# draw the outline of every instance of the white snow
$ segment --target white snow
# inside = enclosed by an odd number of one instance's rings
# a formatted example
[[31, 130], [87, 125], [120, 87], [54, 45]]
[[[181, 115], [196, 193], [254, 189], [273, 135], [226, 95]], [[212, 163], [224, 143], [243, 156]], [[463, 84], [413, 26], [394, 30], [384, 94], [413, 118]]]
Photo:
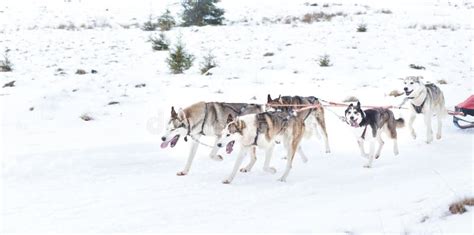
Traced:
[[[250, 173], [239, 173], [230, 186], [220, 183], [232, 170], [237, 150], [218, 163], [208, 158], [209, 149], [201, 146], [188, 176], [176, 177], [186, 160], [190, 145], [181, 139], [174, 149], [160, 149], [160, 137], [171, 106], [184, 107], [198, 101], [265, 102], [267, 94], [312, 95], [339, 103], [348, 96], [357, 96], [365, 105], [397, 105], [404, 98], [387, 96], [393, 90], [401, 90], [403, 85], [399, 78], [412, 75], [422, 75], [429, 81], [445, 80], [447, 84], [439, 85], [445, 95], [448, 110], [472, 94], [473, 40], [472, 18], [474, 6], [470, 1], [356, 1], [224, 0], [218, 4], [226, 10], [226, 26], [175, 28], [165, 34], [174, 43], [179, 35], [196, 59], [193, 67], [182, 75], [171, 75], [165, 62], [168, 52], [153, 52], [147, 37], [159, 32], [145, 32], [135, 26], [169, 8], [176, 17], [180, 9], [180, 1], [136, 1], [49, 0], [45, 1], [3, 0], [0, 6], [0, 52], [9, 47], [14, 72], [0, 72], [0, 86], [15, 79], [15, 87], [0, 88], [1, 132], [1, 208], [0, 232], [5, 233], [63, 233], [110, 232], [133, 233], [180, 232], [379, 233], [442, 234], [473, 233], [473, 206], [463, 215], [449, 215], [448, 204], [465, 197], [473, 197], [473, 130], [460, 130], [454, 126], [449, 115], [443, 122], [443, 139], [425, 144], [425, 129], [421, 116], [414, 122], [419, 138], [412, 140], [406, 128], [399, 130], [400, 156], [393, 156], [391, 141], [387, 140], [381, 156], [370, 170], [362, 167], [366, 160], [360, 157], [358, 147], [349, 127], [327, 110], [326, 117], [332, 153], [325, 154], [320, 140], [313, 138], [301, 143], [310, 160], [305, 165], [298, 156], [286, 183], [276, 181], [284, 169], [283, 148], [277, 147], [272, 163], [278, 170], [274, 176], [263, 171], [263, 152], [259, 150], [257, 164]], [[294, 21], [289, 24], [277, 20], [320, 11], [330, 13], [343, 12], [347, 16], [336, 16], [329, 22], [306, 23]], [[200, 76], [199, 64], [210, 49], [215, 54], [218, 65], [211, 76]], [[319, 67], [318, 59], [325, 54], [329, 54], [333, 67]], [[367, 24], [368, 32], [358, 33], [356, 29], [361, 22]], [[425, 66], [426, 70], [410, 70], [409, 63]], [[95, 119], [87, 123], [78, 117], [87, 113]], [[396, 116], [409, 117], [405, 110], [393, 110]], [[57, 29], [61, 25], [75, 25], [77, 30]], [[76, 69], [85, 69], [88, 74], [76, 75]], [[340, 115], [344, 114], [342, 108], [329, 108]], [[390, 9], [392, 14], [382, 14], [381, 9]], [[203, 142], [211, 144], [212, 138], [202, 138]], [[264, 57], [265, 52], [273, 52], [274, 56]], [[106, 105], [112, 101], [119, 101], [119, 105]], [[437, 30], [426, 30], [430, 26], [438, 26]], [[134, 86], [143, 83], [147, 86], [140, 88]]]

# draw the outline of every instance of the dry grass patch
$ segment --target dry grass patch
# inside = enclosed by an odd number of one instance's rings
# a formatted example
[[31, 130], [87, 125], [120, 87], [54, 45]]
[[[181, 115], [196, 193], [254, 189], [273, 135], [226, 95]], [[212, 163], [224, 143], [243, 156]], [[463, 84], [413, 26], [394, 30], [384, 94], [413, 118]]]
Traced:
[[342, 101], [346, 103], [353, 102], [358, 102], [359, 100], [357, 97], [353, 96], [349, 96], [347, 97]]
[[470, 197], [472, 198], [465, 198], [456, 202], [452, 203], [449, 207], [449, 212], [450, 210], [451, 214], [462, 214], [466, 212], [467, 210], [465, 206], [474, 206], [474, 197]]
[[400, 91], [396, 90], [393, 90], [387, 95], [391, 96], [396, 97], [403, 95], [404, 93]]

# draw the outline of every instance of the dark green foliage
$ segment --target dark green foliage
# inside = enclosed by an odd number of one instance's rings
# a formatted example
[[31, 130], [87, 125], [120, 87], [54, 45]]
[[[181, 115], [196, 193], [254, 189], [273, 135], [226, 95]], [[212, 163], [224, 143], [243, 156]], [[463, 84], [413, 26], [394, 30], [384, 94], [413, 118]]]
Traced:
[[319, 65], [322, 67], [328, 67], [333, 65], [330, 63], [330, 59], [329, 55], [323, 55], [325, 56], [321, 56], [319, 60]]
[[149, 19], [149, 20], [144, 23], [141, 28], [142, 30], [147, 31], [155, 31], [158, 26], [158, 23], [154, 22], [153, 18], [150, 14]]
[[367, 25], [365, 24], [359, 24], [357, 28], [357, 32], [366, 32], [367, 30]]
[[223, 14], [224, 14], [224, 10], [216, 7], [215, 4], [219, 0], [184, 0], [182, 3], [184, 10], [182, 14], [183, 26], [190, 26], [194, 25], [198, 26], [211, 25], [221, 25], [224, 19]]
[[160, 33], [158, 38], [154, 36], [151, 36], [150, 35], [149, 40], [152, 44], [152, 49], [158, 51], [168, 50], [169, 48], [169, 41], [168, 41], [163, 33]]
[[204, 57], [204, 61], [201, 64], [201, 74], [211, 75], [207, 72], [211, 69], [217, 66], [217, 64], [215, 61], [215, 56], [210, 52]]
[[0, 72], [11, 72], [12, 70], [12, 64], [10, 60], [9, 59], [8, 52], [11, 50], [7, 49], [6, 48], [4, 55], [3, 54], [4, 59], [2, 60], [0, 60]]
[[183, 44], [180, 39], [178, 42], [172, 50], [170, 51], [169, 56], [166, 61], [170, 69], [173, 74], [178, 74], [183, 73], [183, 72], [191, 67], [194, 60], [194, 56], [188, 53], [185, 49]]
[[170, 15], [170, 11], [168, 10], [166, 10], [165, 13], [160, 16], [158, 20], [158, 25], [162, 31], [167, 31], [169, 30], [176, 25], [175, 19]]

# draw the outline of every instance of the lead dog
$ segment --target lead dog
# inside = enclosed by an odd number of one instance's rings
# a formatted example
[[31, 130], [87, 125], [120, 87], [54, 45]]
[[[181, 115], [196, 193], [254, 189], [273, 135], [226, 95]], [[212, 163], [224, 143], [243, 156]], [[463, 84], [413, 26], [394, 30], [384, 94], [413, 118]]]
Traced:
[[442, 119], [447, 113], [444, 96], [441, 90], [435, 84], [425, 84], [420, 80], [422, 77], [411, 76], [404, 79], [404, 89], [406, 97], [404, 102], [410, 99], [409, 111], [410, 109], [410, 116], [408, 124], [412, 137], [416, 140], [416, 135], [413, 124], [417, 114], [423, 114], [427, 132], [426, 133], [426, 143], [431, 143], [433, 139], [433, 133], [431, 123], [432, 115], [437, 115], [437, 133], [436, 138], [439, 139], [442, 137]]
[[189, 136], [192, 140], [192, 144], [186, 164], [183, 170], [177, 173], [178, 176], [186, 175], [189, 171], [199, 144], [199, 140], [201, 136], [212, 136], [216, 137], [213, 147], [209, 156], [213, 159], [218, 161], [223, 160], [221, 156], [217, 154], [218, 149], [216, 145], [221, 136], [221, 133], [225, 126], [228, 115], [236, 116], [254, 113], [259, 113], [263, 111], [263, 105], [240, 103], [204, 102], [199, 102], [177, 112], [175, 111], [174, 107], [171, 107], [171, 115], [167, 124], [166, 133], [163, 135], [161, 147], [166, 148], [170, 143], [171, 147], [175, 146], [181, 136], [184, 136], [185, 142]]
[[[324, 113], [324, 109], [317, 97], [311, 96], [304, 97], [298, 96], [279, 96], [278, 98], [272, 99], [270, 94], [268, 94], [267, 99], [267, 109], [279, 110], [281, 111], [290, 113], [297, 109], [303, 107], [300, 105], [316, 105], [317, 107], [309, 109], [296, 113], [296, 116], [305, 122], [306, 129], [305, 130], [305, 138], [309, 138], [313, 132], [320, 138], [321, 136], [318, 131], [318, 127], [322, 135], [325, 146], [325, 152], [330, 154], [330, 149], [328, 141], [328, 136], [326, 128], [325, 117]], [[305, 162], [307, 161], [303, 153], [302, 157]], [[282, 105], [289, 105], [287, 106], [280, 106]], [[303, 152], [301, 150], [300, 156]]]
[[[231, 183], [241, 165], [243, 158], [251, 148], [256, 146], [265, 149], [265, 157], [264, 170], [271, 173], [277, 172], [274, 168], [269, 166], [275, 143], [282, 141], [287, 150], [287, 165], [284, 173], [279, 180], [285, 181], [292, 167], [292, 163], [295, 153], [299, 148], [299, 144], [304, 134], [304, 123], [301, 119], [283, 112], [262, 112], [264, 113], [244, 115], [234, 119], [233, 116], [229, 115], [226, 128], [222, 132], [222, 139], [218, 141], [217, 146], [222, 148], [225, 144], [228, 153], [232, 152], [234, 143], [238, 142], [240, 146], [240, 151], [237, 158], [232, 173], [222, 182], [226, 184]], [[250, 171], [256, 160], [255, 154], [252, 154], [250, 163], [240, 171], [245, 172]]]
[[[397, 133], [396, 128], [400, 128], [404, 126], [404, 120], [401, 118], [395, 119], [393, 112], [385, 108], [375, 108], [363, 110], [361, 108], [360, 102], [355, 106], [351, 103], [345, 111], [345, 120], [351, 127], [355, 128], [354, 131], [357, 137], [357, 141], [360, 149], [361, 155], [369, 159], [368, 163], [363, 167], [371, 167], [373, 160], [379, 158], [384, 142], [381, 137], [381, 133], [386, 133], [393, 141], [394, 145], [393, 149], [395, 156], [399, 153], [397, 141]], [[365, 153], [364, 146], [365, 141], [370, 142], [370, 154]], [[375, 148], [375, 143], [376, 139], [379, 144], [377, 152], [374, 152]]]

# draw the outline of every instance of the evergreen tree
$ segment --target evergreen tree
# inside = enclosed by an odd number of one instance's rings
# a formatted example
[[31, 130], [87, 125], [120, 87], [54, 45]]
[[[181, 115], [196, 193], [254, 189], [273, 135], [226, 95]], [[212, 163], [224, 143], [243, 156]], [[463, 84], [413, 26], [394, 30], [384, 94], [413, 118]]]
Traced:
[[182, 16], [183, 26], [188, 26], [195, 25], [199, 26], [210, 25], [221, 25], [224, 19], [223, 14], [224, 14], [224, 10], [216, 7], [215, 4], [219, 0], [185, 0], [182, 4], [184, 10]]

